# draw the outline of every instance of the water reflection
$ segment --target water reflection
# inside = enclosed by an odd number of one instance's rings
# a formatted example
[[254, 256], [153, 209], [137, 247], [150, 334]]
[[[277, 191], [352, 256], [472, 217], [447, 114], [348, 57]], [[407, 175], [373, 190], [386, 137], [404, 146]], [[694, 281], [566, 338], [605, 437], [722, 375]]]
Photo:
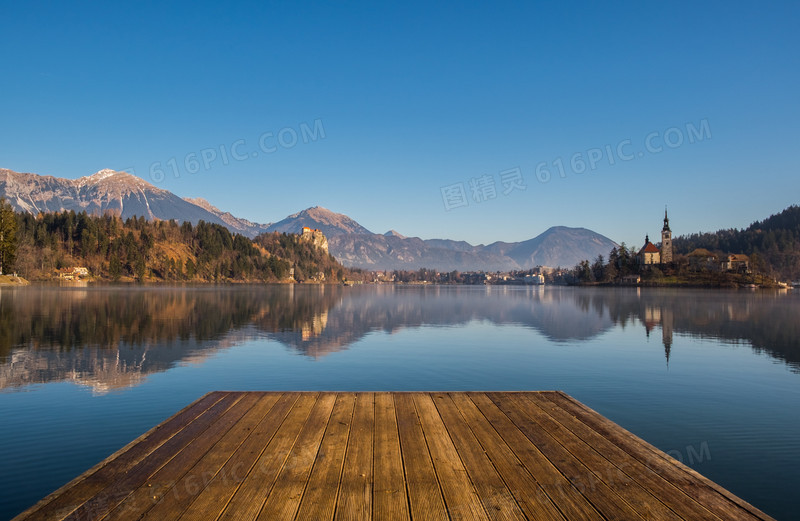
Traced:
[[259, 337], [274, 340], [307, 357], [318, 358], [342, 350], [374, 331], [392, 332], [424, 326], [452, 327], [478, 321], [531, 328], [551, 343], [585, 343], [616, 327], [641, 331], [642, 341], [660, 336], [668, 364], [675, 334], [746, 343], [789, 365], [794, 371], [800, 370], [800, 323], [797, 319], [800, 299], [786, 293], [616, 289], [431, 287], [247, 286], [239, 287], [169, 288], [63, 288], [43, 287], [4, 289], [0, 292], [0, 389], [18, 389], [31, 384], [65, 380], [88, 386], [98, 393], [139, 384], [148, 374], [164, 371], [178, 364], [199, 363], [218, 351]]

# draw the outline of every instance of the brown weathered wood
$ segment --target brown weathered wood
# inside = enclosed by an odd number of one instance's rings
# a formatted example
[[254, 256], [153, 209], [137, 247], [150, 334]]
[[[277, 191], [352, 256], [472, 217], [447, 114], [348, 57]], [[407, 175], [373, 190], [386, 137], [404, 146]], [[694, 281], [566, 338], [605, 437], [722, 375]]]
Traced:
[[548, 399], [544, 394], [538, 395], [527, 394], [526, 398], [538, 406], [562, 426], [568, 429], [594, 450], [649, 491], [650, 493], [684, 519], [716, 521], [721, 521], [719, 517], [714, 515], [690, 497], [684, 494], [669, 482], [661, 477], [637, 460], [630, 454], [612, 443]]
[[610, 441], [635, 456], [641, 461], [704, 506], [724, 519], [737, 519], [749, 515], [756, 519], [769, 520], [774, 519], [732, 493], [666, 454], [575, 399], [561, 392], [546, 393], [547, 398], [562, 407]]
[[[548, 433], [553, 439], [557, 441], [596, 476], [605, 483], [614, 489], [621, 488], [626, 491], [625, 500], [632, 507], [645, 519], [659, 519], [679, 521], [680, 517], [658, 500], [634, 479], [595, 451], [588, 445], [558, 423], [545, 411], [539, 408], [531, 401], [527, 395], [517, 395], [515, 398], [520, 408], [526, 416], [532, 419], [541, 426], [543, 431]], [[630, 457], [620, 464], [625, 465], [629, 464]]]
[[340, 485], [342, 481], [342, 471], [348, 445], [348, 441], [355, 403], [355, 396], [351, 393], [338, 394], [335, 406], [314, 462], [314, 466], [305, 488], [297, 516], [298, 519], [312, 519], [321, 521], [332, 520], [334, 516]]
[[[301, 396], [268, 445], [226, 505], [221, 505], [224, 509], [219, 520], [251, 520], [257, 518], [264, 502], [269, 494], [292, 450], [304, 425], [308, 422], [318, 399], [318, 393], [310, 393]], [[192, 518], [201, 521], [208, 518], [201, 509], [190, 509], [193, 513]]]
[[335, 521], [353, 520], [468, 519], [516, 520], [531, 519], [599, 519], [770, 520], [769, 516], [561, 392], [385, 393], [285, 393], [219, 392], [208, 394], [52, 494], [15, 519], [198, 520], [309, 519]]
[[[485, 445], [493, 461], [506, 461], [512, 468], [516, 463], [514, 458], [518, 459], [520, 467], [518, 473], [511, 472], [521, 483], [515, 493], [524, 496], [527, 501], [543, 502], [548, 500], [555, 504], [568, 520], [595, 520], [602, 517], [587, 498], [567, 479], [490, 399], [483, 393], [468, 393], [464, 395], [459, 394], [456, 401], [463, 410], [470, 408], [469, 401], [484, 415], [491, 427], [483, 427], [482, 422], [474, 425], [474, 431], [485, 441]], [[543, 498], [531, 480], [546, 494]]]
[[356, 401], [341, 481], [335, 520], [340, 521], [367, 521], [372, 519], [373, 475], [373, 462], [375, 402], [373, 393], [357, 393]]
[[[253, 471], [254, 466], [265, 450], [272, 445], [272, 439], [298, 400], [299, 393], [276, 394], [280, 397], [276, 403], [221, 470], [216, 474], [204, 488], [195, 495], [191, 503], [182, 515], [181, 519], [202, 521], [211, 518], [216, 518], [222, 511], [249, 473]], [[296, 410], [301, 411], [300, 406]]]
[[307, 484], [336, 400], [336, 395], [332, 393], [322, 393], [319, 397], [309, 418], [303, 427], [259, 515], [258, 519], [262, 521], [277, 521], [294, 519], [302, 498], [303, 492]]
[[218, 419], [219, 415], [223, 414], [239, 401], [241, 396], [226, 393], [221, 400], [214, 405], [124, 474], [120, 474], [118, 479], [111, 481], [106, 488], [76, 509], [70, 516], [75, 519], [89, 519], [100, 518], [113, 509], [133, 491], [146, 481], [151, 475], [166, 464], [198, 436], [213, 425]]
[[548, 434], [544, 432], [539, 424], [530, 418], [520, 409], [518, 401], [520, 397], [517, 393], [506, 395], [499, 393], [488, 393], [489, 397], [534, 444], [563, 475], [585, 496], [589, 499], [594, 506], [608, 519], [641, 519], [637, 512], [625, 501], [624, 496], [611, 488], [578, 459]]
[[169, 491], [201, 458], [239, 422], [258, 400], [258, 396], [254, 394], [245, 394], [200, 436], [194, 439], [142, 484], [134, 490], [105, 517], [105, 521], [132, 521], [138, 519], [141, 512], [146, 512], [161, 500], [165, 493]]
[[[452, 401], [452, 405], [437, 399], [436, 403], [454, 440], [459, 440], [463, 437], [473, 436], [478, 445], [472, 450], [483, 452], [487, 462], [495, 467], [498, 474], [504, 482], [507, 489], [495, 491], [497, 501], [490, 503], [484, 500], [485, 504], [501, 510], [515, 501], [527, 519], [565, 519], [562, 514], [531, 475], [525, 469], [523, 464], [493, 428], [489, 421], [468, 397], [461, 393], [452, 393], [447, 397]], [[481, 460], [481, 454], [476, 452], [474, 457]], [[460, 413], [461, 419], [455, 417], [456, 413]], [[459, 454], [466, 452], [459, 447]], [[525, 437], [517, 431], [518, 436]], [[450, 427], [458, 425], [458, 429]], [[467, 465], [468, 473], [471, 466]]]
[[126, 472], [172, 437], [187, 425], [223, 398], [225, 394], [221, 392], [211, 392], [186, 407], [164, 422], [155, 427], [67, 484], [52, 493], [17, 517], [31, 520], [58, 519], [62, 518], [96, 495], [119, 475]]
[[410, 519], [403, 466], [403, 458], [401, 452], [400, 441], [393, 397], [391, 393], [375, 393], [374, 453], [373, 458], [374, 479], [373, 490], [373, 516], [374, 520], [399, 521], [406, 521]]
[[449, 519], [439, 484], [420, 422], [414, 404], [412, 395], [404, 393], [394, 394], [394, 400], [408, 495], [411, 517], [415, 519], [445, 520]]
[[[482, 446], [475, 437], [456, 406], [452, 401], [449, 395], [442, 393], [432, 394], [433, 401], [442, 420], [445, 425], [456, 450], [477, 493], [489, 519], [504, 520], [523, 520], [527, 518], [523, 512]], [[549, 512], [552, 519], [559, 519], [560, 515], [556, 508]]]
[[445, 500], [448, 514], [451, 518], [483, 520], [488, 518], [482, 504], [481, 498], [468, 477], [466, 470], [454, 445], [430, 396], [422, 393], [414, 393], [413, 398], [431, 456]]
[[[145, 521], [160, 521], [179, 518], [199, 492], [221, 471], [223, 467], [236, 450], [242, 445], [253, 430], [267, 414], [278, 399], [278, 395], [273, 394], [261, 395], [250, 393], [241, 400], [240, 404], [249, 405], [244, 414], [204, 456], [181, 478], [173, 483], [169, 490], [164, 491], [161, 498], [141, 519]], [[250, 395], [255, 401], [252, 405], [245, 402]], [[148, 483], [148, 489], [151, 495], [154, 493], [152, 483]]]

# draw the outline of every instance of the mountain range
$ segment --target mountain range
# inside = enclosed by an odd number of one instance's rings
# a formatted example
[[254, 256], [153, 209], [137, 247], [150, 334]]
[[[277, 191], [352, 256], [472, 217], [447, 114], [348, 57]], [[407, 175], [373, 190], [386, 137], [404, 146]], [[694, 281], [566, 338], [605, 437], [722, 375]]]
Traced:
[[503, 271], [541, 266], [573, 266], [582, 260], [608, 254], [617, 244], [608, 238], [588, 229], [556, 226], [529, 240], [518, 242], [500, 242], [475, 246], [463, 241], [407, 237], [394, 230], [381, 234], [373, 233], [348, 216], [316, 206], [291, 215], [276, 223], [266, 224], [255, 223], [235, 216], [214, 206], [204, 199], [182, 198], [130, 174], [106, 169], [75, 180], [0, 169], [0, 197], [4, 197], [16, 211], [35, 213], [75, 210], [97, 215], [112, 214], [125, 219], [135, 216], [143, 216], [147, 219], [186, 221], [196, 224], [200, 220], [225, 226], [233, 232], [252, 238], [266, 232], [298, 233], [306, 226], [319, 229], [328, 237], [330, 253], [346, 266], [375, 270], [414, 270], [425, 267], [445, 271]]

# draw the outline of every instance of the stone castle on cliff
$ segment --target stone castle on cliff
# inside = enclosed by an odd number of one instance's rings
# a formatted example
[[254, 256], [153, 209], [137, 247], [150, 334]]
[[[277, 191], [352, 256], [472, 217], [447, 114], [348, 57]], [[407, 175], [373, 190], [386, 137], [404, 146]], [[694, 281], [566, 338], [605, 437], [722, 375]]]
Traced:
[[312, 229], [309, 227], [303, 227], [301, 234], [301, 239], [310, 242], [317, 247], [323, 249], [327, 254], [328, 250], [328, 243], [327, 239], [321, 230], [317, 229]]

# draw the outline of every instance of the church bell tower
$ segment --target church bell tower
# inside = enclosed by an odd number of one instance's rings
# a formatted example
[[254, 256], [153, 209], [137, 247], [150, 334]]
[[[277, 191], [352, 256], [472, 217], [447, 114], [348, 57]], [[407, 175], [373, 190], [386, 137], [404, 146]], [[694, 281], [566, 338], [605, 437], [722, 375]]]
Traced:
[[661, 234], [662, 239], [661, 250], [661, 263], [670, 263], [673, 261], [672, 238], [671, 230], [669, 226], [669, 221], [666, 206], [665, 209], [664, 225]]

